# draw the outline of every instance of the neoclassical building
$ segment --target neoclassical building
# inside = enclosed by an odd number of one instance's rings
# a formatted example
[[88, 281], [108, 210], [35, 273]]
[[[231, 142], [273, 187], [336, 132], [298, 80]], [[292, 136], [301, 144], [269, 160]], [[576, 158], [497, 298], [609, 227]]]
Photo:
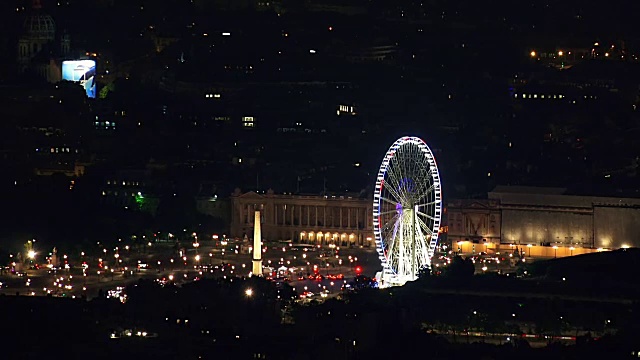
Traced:
[[34, 72], [50, 83], [55, 83], [61, 81], [61, 68], [59, 58], [67, 55], [71, 52], [70, 43], [70, 38], [65, 32], [57, 33], [56, 24], [53, 18], [43, 10], [40, 0], [32, 0], [32, 8], [25, 16], [22, 30], [19, 34], [17, 50], [17, 61], [21, 72], [29, 71]]
[[373, 234], [372, 205], [372, 199], [351, 196], [321, 195], [298, 195], [276, 194], [271, 190], [261, 194], [254, 192], [241, 193], [239, 189], [231, 197], [231, 221], [230, 236], [238, 238], [251, 237], [253, 233], [254, 210], [262, 210], [262, 224], [261, 228], [264, 239], [271, 240], [292, 240], [293, 242], [323, 245], [335, 244], [342, 246], [374, 246]]
[[495, 200], [456, 200], [449, 201], [446, 211], [446, 223], [448, 240], [452, 242], [467, 241], [480, 244], [489, 243], [500, 243], [501, 231], [501, 211], [499, 202]]
[[576, 255], [581, 253], [640, 246], [640, 199], [567, 195], [564, 188], [544, 188], [513, 186], [499, 186], [487, 194], [489, 199], [479, 200], [453, 200], [449, 202], [446, 213], [448, 237], [452, 247], [464, 253], [473, 253], [490, 250], [513, 249], [524, 249], [532, 255], [552, 257]]

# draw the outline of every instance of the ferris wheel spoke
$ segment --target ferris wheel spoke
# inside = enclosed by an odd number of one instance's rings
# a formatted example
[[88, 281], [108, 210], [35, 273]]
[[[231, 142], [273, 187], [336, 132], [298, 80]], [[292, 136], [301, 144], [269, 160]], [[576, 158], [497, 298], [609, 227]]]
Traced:
[[392, 195], [396, 200], [397, 198], [397, 203], [401, 203], [405, 201], [402, 194], [398, 192], [394, 189], [393, 190], [388, 188], [387, 189], [387, 190], [391, 196]]
[[377, 213], [377, 215], [382, 216], [395, 213], [397, 214], [398, 211], [394, 209], [394, 210], [385, 211], [383, 212]]
[[429, 219], [433, 221], [436, 221], [437, 219], [435, 217], [420, 211], [417, 211], [417, 215], [418, 214]]
[[387, 184], [384, 188], [391, 196], [400, 202], [404, 199], [403, 198], [401, 194], [397, 191], [395, 187], [397, 186], [395, 180], [390, 176], [388, 182], [391, 184]]
[[380, 199], [384, 201], [393, 205], [398, 205], [398, 202], [394, 201], [382, 196], [380, 196]]
[[407, 190], [408, 175], [408, 171], [407, 167], [410, 161], [408, 161], [407, 156], [407, 152], [405, 147], [401, 147], [400, 157], [399, 155], [396, 162], [398, 169], [397, 188], [402, 197], [401, 198], [403, 202], [407, 202], [409, 198]]
[[389, 176], [388, 177], [388, 182], [391, 186], [387, 185], [385, 188], [394, 198], [401, 202], [405, 199], [402, 195], [401, 192], [397, 175], [391, 164], [390, 163], [390, 167], [388, 171]]
[[407, 151], [404, 147], [401, 147], [399, 152], [394, 163], [395, 186], [397, 190], [400, 195], [399, 199], [403, 202], [407, 202], [410, 198], [408, 191], [409, 186], [408, 182], [413, 181], [410, 178], [410, 170], [408, 167], [412, 162], [412, 157], [408, 156]]
[[398, 218], [398, 216], [397, 214], [394, 216], [381, 227], [382, 230], [388, 229], [392, 223], [396, 223]]
[[432, 179], [433, 171], [433, 170], [432, 166], [428, 163], [421, 163], [419, 167], [417, 168], [417, 172], [419, 175], [421, 179], [423, 179], [427, 180]]
[[433, 192], [437, 185], [437, 183], [431, 183], [429, 187], [425, 187], [419, 194], [417, 197], [417, 198], [418, 203], [421, 199], [425, 198], [430, 194]]
[[419, 208], [428, 206], [436, 204], [440, 202], [439, 200], [437, 200], [429, 202], [416, 205]]

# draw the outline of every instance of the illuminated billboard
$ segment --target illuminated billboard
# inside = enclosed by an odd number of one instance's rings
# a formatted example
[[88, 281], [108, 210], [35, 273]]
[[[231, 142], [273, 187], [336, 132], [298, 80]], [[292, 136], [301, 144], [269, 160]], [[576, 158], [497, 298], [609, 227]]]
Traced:
[[96, 98], [96, 85], [95, 81], [96, 69], [96, 62], [93, 60], [71, 60], [69, 61], [63, 61], [62, 66], [62, 79], [75, 82], [78, 82], [83, 86], [88, 97], [92, 98]]

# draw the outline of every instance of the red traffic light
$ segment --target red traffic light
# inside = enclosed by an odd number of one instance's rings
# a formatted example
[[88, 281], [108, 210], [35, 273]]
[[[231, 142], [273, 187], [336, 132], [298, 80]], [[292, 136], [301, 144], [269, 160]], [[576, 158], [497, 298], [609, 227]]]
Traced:
[[358, 265], [355, 269], [356, 274], [358, 274], [362, 273], [362, 268], [359, 266]]

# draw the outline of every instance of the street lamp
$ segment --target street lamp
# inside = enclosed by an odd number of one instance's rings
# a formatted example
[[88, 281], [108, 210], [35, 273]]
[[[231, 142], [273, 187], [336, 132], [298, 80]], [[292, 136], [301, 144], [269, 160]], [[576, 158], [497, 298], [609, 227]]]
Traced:
[[247, 297], [251, 297], [253, 294], [253, 290], [250, 288], [249, 288], [245, 290], [245, 294]]
[[573, 251], [576, 249], [573, 247], [568, 248], [570, 249], [570, 256], [574, 255], [573, 254]]
[[196, 237], [196, 239], [193, 244], [194, 249], [195, 247], [196, 254], [198, 254], [198, 249], [200, 245]]
[[558, 246], [553, 246], [554, 252], [554, 258], [557, 258], [557, 252]]
[[29, 250], [27, 254], [27, 257], [31, 260], [33, 260], [35, 258], [36, 254], [34, 250]]

